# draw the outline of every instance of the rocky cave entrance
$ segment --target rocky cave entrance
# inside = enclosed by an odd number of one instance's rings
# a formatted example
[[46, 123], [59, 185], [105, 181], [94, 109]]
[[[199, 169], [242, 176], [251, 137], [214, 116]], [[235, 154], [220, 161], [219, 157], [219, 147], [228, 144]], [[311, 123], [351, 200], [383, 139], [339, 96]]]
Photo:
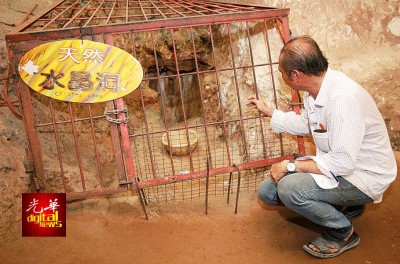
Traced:
[[[149, 80], [149, 86], [152, 90], [156, 91], [163, 100], [159, 103], [162, 105], [162, 117], [165, 121], [167, 127], [172, 127], [178, 123], [184, 122], [187, 117], [188, 119], [202, 116], [202, 106], [199, 86], [199, 81], [197, 77], [195, 69], [188, 72], [183, 72], [184, 75], [178, 76], [176, 71], [172, 72], [169, 67], [167, 67], [161, 71], [159, 80]], [[149, 79], [156, 76], [156, 69], [153, 67], [147, 71]], [[173, 77], [168, 77], [162, 78], [165, 76], [175, 76]], [[184, 112], [186, 116], [185, 119]]]

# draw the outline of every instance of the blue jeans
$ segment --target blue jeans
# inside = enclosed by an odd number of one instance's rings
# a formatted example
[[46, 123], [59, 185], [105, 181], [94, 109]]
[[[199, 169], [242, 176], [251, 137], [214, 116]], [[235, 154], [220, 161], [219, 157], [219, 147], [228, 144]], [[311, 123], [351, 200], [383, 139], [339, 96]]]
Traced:
[[258, 194], [260, 199], [266, 204], [271, 206], [280, 205], [284, 205], [294, 211], [318, 225], [326, 228], [328, 233], [333, 237], [340, 239], [346, 238], [350, 234], [352, 227], [352, 223], [342, 212], [337, 209], [338, 206], [350, 206], [363, 205], [367, 203], [373, 202], [373, 200], [348, 181], [341, 177], [338, 177], [339, 183], [338, 187], [331, 189], [323, 189], [318, 186], [310, 174], [306, 173], [294, 173], [284, 176], [276, 185], [271, 178], [267, 178], [259, 185]]

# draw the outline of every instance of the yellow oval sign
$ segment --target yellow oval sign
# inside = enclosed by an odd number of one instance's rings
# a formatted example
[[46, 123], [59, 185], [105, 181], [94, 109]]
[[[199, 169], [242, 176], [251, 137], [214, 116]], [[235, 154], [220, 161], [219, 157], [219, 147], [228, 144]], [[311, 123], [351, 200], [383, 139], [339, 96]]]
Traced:
[[24, 82], [34, 90], [42, 94], [55, 99], [72, 102], [90, 103], [103, 102], [119, 98], [124, 96], [135, 90], [141, 83], [143, 76], [143, 71], [139, 62], [132, 56], [124, 50], [102, 43], [85, 40], [64, 40], [44, 44], [34, 48], [25, 54], [22, 58], [19, 65], [19, 73]]

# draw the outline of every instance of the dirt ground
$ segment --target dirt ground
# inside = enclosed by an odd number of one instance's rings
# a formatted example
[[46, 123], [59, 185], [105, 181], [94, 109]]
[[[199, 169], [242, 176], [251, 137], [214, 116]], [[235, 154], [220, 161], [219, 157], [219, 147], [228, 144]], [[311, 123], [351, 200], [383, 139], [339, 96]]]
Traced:
[[[126, 197], [113, 202], [104, 198], [97, 198], [69, 204], [67, 211], [67, 237], [55, 238], [22, 237], [20, 224], [11, 230], [11, 235], [0, 244], [0, 263], [155, 263], [247, 263], [251, 264], [262, 263], [315, 263], [323, 261], [327, 263], [371, 263], [388, 264], [400, 263], [400, 212], [398, 202], [400, 198], [400, 183], [398, 178], [387, 191], [381, 204], [369, 204], [364, 214], [354, 220], [355, 227], [361, 238], [361, 242], [359, 246], [334, 259], [320, 260], [310, 256], [301, 249], [302, 245], [317, 235], [322, 230], [310, 222], [285, 208], [277, 208], [270, 210], [264, 210], [256, 203], [254, 194], [244, 194], [239, 198], [238, 213], [234, 213], [235, 206], [234, 199], [227, 205], [223, 198], [214, 198], [209, 201], [208, 214], [206, 215], [203, 201], [194, 201], [182, 203], [161, 203], [148, 206], [149, 220], [145, 219], [142, 210]], [[396, 154], [399, 165], [400, 155], [398, 151]]]

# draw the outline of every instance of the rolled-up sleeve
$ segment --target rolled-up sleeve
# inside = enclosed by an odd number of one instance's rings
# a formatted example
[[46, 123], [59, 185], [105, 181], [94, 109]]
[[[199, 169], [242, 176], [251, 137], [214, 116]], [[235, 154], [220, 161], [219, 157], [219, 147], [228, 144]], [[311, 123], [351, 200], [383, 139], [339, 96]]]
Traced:
[[270, 126], [275, 133], [287, 133], [302, 136], [310, 133], [310, 129], [309, 127], [307, 113], [303, 111], [299, 116], [294, 111], [288, 112], [282, 112], [281, 110], [275, 109], [271, 118]]

